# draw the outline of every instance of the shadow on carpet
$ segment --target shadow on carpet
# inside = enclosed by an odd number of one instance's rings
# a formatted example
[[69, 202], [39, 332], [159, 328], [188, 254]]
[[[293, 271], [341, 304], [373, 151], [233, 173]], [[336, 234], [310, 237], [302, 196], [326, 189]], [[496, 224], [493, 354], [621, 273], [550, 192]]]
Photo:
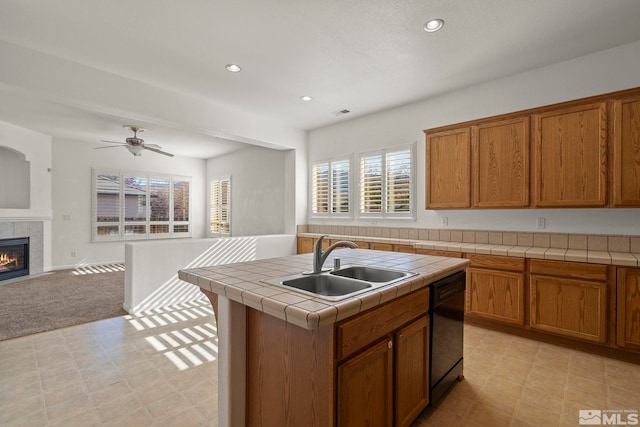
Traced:
[[114, 265], [57, 271], [33, 278], [15, 281], [11, 283], [0, 285], [0, 340], [4, 340], [36, 333], [114, 317], [127, 314], [122, 307], [124, 300], [124, 267], [118, 263]]

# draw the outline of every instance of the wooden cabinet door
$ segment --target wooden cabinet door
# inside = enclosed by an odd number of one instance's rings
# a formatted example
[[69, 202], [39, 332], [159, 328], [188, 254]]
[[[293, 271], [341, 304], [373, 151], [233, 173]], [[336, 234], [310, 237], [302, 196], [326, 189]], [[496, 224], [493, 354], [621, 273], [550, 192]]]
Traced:
[[502, 271], [473, 268], [468, 268], [467, 273], [466, 306], [466, 315], [470, 315], [512, 324], [523, 325], [524, 321], [524, 273]]
[[618, 346], [640, 351], [640, 269], [618, 268], [617, 293], [617, 337], [616, 342]]
[[509, 120], [505, 120], [474, 126], [472, 140], [473, 166], [472, 170], [473, 184], [473, 207], [488, 208], [513, 207], [525, 207], [529, 205], [529, 116]]
[[371, 347], [366, 351], [338, 366], [337, 393], [337, 425], [347, 427], [362, 426], [373, 427], [377, 426], [384, 427], [392, 426], [393, 420], [393, 350], [392, 341], [384, 339]]
[[302, 237], [298, 237], [297, 240], [297, 254], [313, 253], [313, 247], [314, 241], [312, 238]]
[[533, 116], [535, 147], [534, 153], [535, 159], [533, 191], [535, 205], [541, 207], [605, 207], [607, 183], [607, 115], [605, 102], [599, 102], [537, 114]]
[[429, 318], [424, 316], [405, 327], [395, 334], [395, 402], [396, 426], [402, 427], [409, 426], [429, 403], [429, 374], [428, 370], [429, 364]]
[[471, 206], [471, 134], [469, 127], [457, 130], [426, 134], [426, 204], [427, 209], [450, 208], [467, 208]]
[[640, 206], [640, 96], [614, 101], [613, 138], [613, 197], [615, 206]]
[[598, 343], [605, 343], [607, 319], [606, 307], [607, 299], [607, 283], [530, 274], [530, 324], [531, 328]]

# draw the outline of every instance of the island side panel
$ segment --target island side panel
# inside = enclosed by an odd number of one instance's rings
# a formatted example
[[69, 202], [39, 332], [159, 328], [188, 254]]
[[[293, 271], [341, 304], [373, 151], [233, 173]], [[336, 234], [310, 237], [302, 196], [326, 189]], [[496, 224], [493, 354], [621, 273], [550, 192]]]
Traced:
[[288, 426], [330, 427], [334, 426], [334, 373], [333, 368], [334, 334], [332, 326], [311, 330], [307, 330], [253, 309], [247, 307], [247, 396], [246, 400], [247, 426], [277, 427]]

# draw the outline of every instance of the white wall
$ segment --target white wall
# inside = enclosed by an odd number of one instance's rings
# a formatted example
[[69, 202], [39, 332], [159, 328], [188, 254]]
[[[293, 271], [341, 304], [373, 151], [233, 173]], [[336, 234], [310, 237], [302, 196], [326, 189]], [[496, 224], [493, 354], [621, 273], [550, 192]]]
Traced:
[[[52, 161], [52, 140], [49, 136], [0, 121], [0, 146], [22, 153], [25, 160], [29, 162], [30, 176], [30, 200], [28, 209], [3, 209], [0, 202], [0, 221], [43, 221], [42, 239], [43, 249], [42, 259], [44, 272], [51, 270], [52, 262], [52, 179], [51, 169]], [[5, 179], [0, 170], [0, 179]]]
[[[293, 170], [289, 151], [281, 151], [258, 147], [254, 147], [207, 160], [207, 183], [211, 180], [231, 176], [231, 232], [233, 236], [246, 236], [285, 233], [286, 212], [295, 209], [289, 197], [285, 198], [285, 175]], [[287, 192], [291, 193], [293, 189], [288, 185]]]
[[[121, 147], [93, 150], [100, 145], [84, 141], [65, 140], [55, 138], [53, 142], [53, 232], [53, 268], [67, 268], [87, 264], [123, 262], [125, 258], [124, 242], [91, 242], [92, 198], [92, 168], [104, 168], [120, 170], [148, 172], [192, 177], [192, 205], [191, 209], [193, 237], [198, 238], [204, 237], [206, 216], [205, 199], [205, 160], [178, 156], [171, 158], [147, 151], [137, 158]], [[75, 258], [71, 253], [76, 252]]]
[[251, 261], [292, 255], [296, 253], [296, 235], [267, 235], [229, 238], [164, 240], [157, 242], [148, 241], [127, 243], [125, 250], [125, 298], [123, 307], [127, 312], [132, 313], [173, 305], [183, 302], [192, 301], [202, 296], [199, 287], [178, 279], [178, 269], [184, 269]]
[[[640, 234], [640, 209], [543, 209], [493, 210], [425, 210], [425, 140], [423, 130], [431, 128], [590, 96], [640, 86], [640, 41], [583, 57], [446, 94], [424, 101], [311, 131], [309, 135], [309, 162], [330, 157], [405, 144], [417, 141], [417, 221], [377, 221], [377, 225], [425, 228], [441, 228], [441, 217], [448, 217], [448, 229], [485, 229], [496, 230], [581, 232], [611, 234]], [[321, 223], [369, 225], [371, 221], [316, 221], [309, 219], [309, 223]], [[536, 217], [546, 217], [546, 230], [536, 230]]]

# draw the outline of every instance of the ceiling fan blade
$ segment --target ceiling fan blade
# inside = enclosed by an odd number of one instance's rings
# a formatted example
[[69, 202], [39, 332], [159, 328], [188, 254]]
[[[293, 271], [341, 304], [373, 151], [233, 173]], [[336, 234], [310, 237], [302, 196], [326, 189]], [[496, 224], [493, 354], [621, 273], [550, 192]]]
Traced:
[[174, 154], [169, 153], [155, 148], [150, 147], [146, 145], [145, 144], [144, 149], [145, 149], [161, 154], [171, 157], [174, 157]]
[[121, 141], [115, 141], [105, 140], [101, 140], [101, 142], [112, 143], [124, 145], [126, 145], [126, 143]]
[[161, 149], [162, 147], [156, 144], [146, 144], [145, 142], [145, 147], [149, 147], [157, 149]]
[[110, 146], [104, 146], [98, 147], [94, 147], [94, 149], [98, 149], [111, 148], [116, 148], [120, 146], [126, 146], [126, 144], [121, 144], [117, 146], [116, 145]]

